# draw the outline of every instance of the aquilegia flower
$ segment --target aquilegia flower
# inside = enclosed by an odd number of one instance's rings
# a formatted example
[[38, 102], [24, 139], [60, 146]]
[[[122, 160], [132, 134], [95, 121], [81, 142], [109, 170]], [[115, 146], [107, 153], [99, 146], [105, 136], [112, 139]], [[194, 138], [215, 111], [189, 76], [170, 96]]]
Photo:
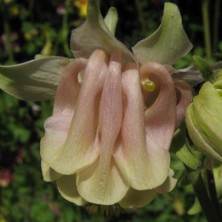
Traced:
[[45, 135], [41, 141], [41, 151], [43, 176], [46, 181], [55, 181], [59, 191], [64, 198], [78, 205], [89, 203], [101, 205], [112, 205], [117, 203], [123, 207], [141, 207], [149, 203], [157, 194], [170, 191], [174, 186], [176, 181], [170, 168], [170, 160], [169, 149], [173, 134], [176, 128], [184, 118], [185, 109], [191, 99], [191, 91], [189, 85], [182, 81], [173, 79], [165, 64], [170, 65], [190, 50], [191, 45], [182, 27], [180, 14], [178, 8], [173, 4], [166, 2], [162, 24], [154, 34], [136, 44], [133, 48], [134, 55], [121, 43], [115, 39], [113, 33], [115, 29], [115, 8], [110, 10], [104, 22], [100, 12], [98, 0], [90, 0], [88, 6], [87, 21], [81, 26], [73, 31], [71, 39], [71, 47], [76, 59], [70, 59], [58, 57], [43, 57], [20, 65], [10, 66], [0, 66], [0, 87], [5, 91], [20, 98], [37, 100], [51, 98], [55, 93], [55, 102], [52, 116], [45, 121]]

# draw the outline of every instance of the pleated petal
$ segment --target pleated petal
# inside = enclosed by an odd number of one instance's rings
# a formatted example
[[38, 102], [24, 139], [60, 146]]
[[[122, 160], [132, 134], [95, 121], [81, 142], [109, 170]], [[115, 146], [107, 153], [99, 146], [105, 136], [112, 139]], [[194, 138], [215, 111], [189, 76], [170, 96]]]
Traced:
[[157, 193], [155, 190], [148, 190], [140, 191], [132, 189], [130, 189], [126, 195], [119, 203], [123, 208], [138, 208], [146, 206], [148, 204], [156, 197]]
[[85, 204], [86, 202], [79, 194], [78, 190], [77, 192], [76, 179], [76, 175], [70, 175], [68, 176], [64, 176], [58, 179], [56, 182], [57, 187], [61, 195], [67, 200], [74, 203], [79, 206], [81, 206]]
[[42, 173], [44, 181], [49, 182], [51, 182], [56, 180], [62, 176], [62, 175], [58, 173], [51, 168], [43, 161], [42, 160], [41, 165]]
[[103, 205], [112, 205], [119, 202], [126, 194], [129, 188], [124, 178], [121, 173], [116, 166], [113, 160], [109, 162], [109, 168], [106, 173], [102, 167], [107, 163], [103, 163], [98, 160], [97, 162], [85, 169], [77, 173], [77, 188], [81, 196], [87, 201], [91, 203]]
[[114, 51], [111, 56], [109, 67], [109, 73], [107, 74], [101, 98], [99, 114], [99, 123], [97, 135], [98, 137], [98, 144], [100, 152], [99, 158], [97, 163], [93, 167], [87, 168], [83, 170], [78, 173], [77, 182], [78, 190], [83, 198], [90, 202], [98, 204], [106, 205], [110, 205], [119, 202], [123, 198], [127, 191], [128, 187], [125, 182], [112, 159], [113, 150], [117, 142], [117, 138], [119, 134], [121, 128], [122, 122], [122, 95], [121, 72], [121, 60], [120, 55], [118, 51]]
[[[41, 142], [41, 154], [44, 161], [51, 167], [59, 173], [69, 175], [89, 165], [96, 160], [99, 154], [98, 147], [93, 146], [96, 130], [98, 110], [97, 105], [100, 92], [104, 83], [105, 75], [107, 71], [106, 56], [104, 52], [100, 50], [96, 50], [91, 56], [88, 62], [85, 70], [81, 89], [79, 93], [77, 104], [72, 104], [76, 94], [74, 94], [74, 98], [70, 97], [70, 101], [68, 100], [69, 105], [65, 108], [74, 106], [75, 110], [73, 115], [71, 114], [70, 109], [63, 110], [64, 105], [60, 106], [58, 104], [63, 104], [62, 100], [54, 102], [59, 106], [55, 106], [55, 115], [51, 117], [46, 121], [45, 128], [46, 132], [44, 137]], [[71, 86], [74, 83], [70, 81]], [[59, 96], [55, 99], [59, 98]]]
[[[145, 120], [144, 111], [144, 107], [140, 84], [139, 74], [135, 65], [131, 64], [130, 63], [123, 74], [122, 82], [123, 86], [123, 92], [125, 97], [124, 116], [122, 130], [121, 145], [115, 152], [114, 156], [118, 166], [132, 188], [139, 190], [143, 190], [152, 189], [162, 184], [168, 176], [169, 164], [169, 153], [164, 148], [164, 144], [160, 146], [152, 141], [153, 143], [150, 142], [150, 135], [146, 136]], [[164, 136], [160, 133], [156, 132], [156, 138], [160, 139]], [[152, 123], [151, 127], [155, 129], [155, 123]]]
[[140, 75], [143, 76], [147, 75], [152, 81], [152, 75], [156, 78], [159, 83], [159, 93], [155, 101], [152, 106], [147, 109], [145, 113], [145, 120], [147, 140], [147, 147], [154, 151], [162, 149], [167, 151], [169, 150], [173, 134], [175, 129], [176, 119], [176, 92], [175, 92], [173, 80], [170, 74], [165, 67], [157, 63], [152, 62], [148, 62], [141, 67], [140, 71]]

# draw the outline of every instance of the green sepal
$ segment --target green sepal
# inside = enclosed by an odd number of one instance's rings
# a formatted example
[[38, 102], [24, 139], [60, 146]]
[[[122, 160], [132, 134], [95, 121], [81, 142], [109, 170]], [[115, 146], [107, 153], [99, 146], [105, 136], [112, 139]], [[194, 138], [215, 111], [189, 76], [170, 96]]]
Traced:
[[20, 99], [34, 101], [51, 99], [53, 98], [60, 79], [61, 74], [65, 66], [69, 63], [70, 59], [62, 57], [52, 56], [48, 57], [43, 57], [36, 59], [23, 63], [15, 65], [5, 65], [7, 66], [0, 65], [0, 88], [7, 93]]
[[184, 145], [180, 150], [176, 152], [176, 156], [187, 166], [192, 169], [197, 169], [200, 165], [201, 163], [197, 156], [195, 155], [193, 151], [191, 151], [191, 149], [186, 145], [188, 144], [184, 144]]
[[106, 25], [112, 34], [115, 35], [116, 27], [118, 20], [118, 16], [117, 9], [114, 7], [110, 7], [110, 8], [106, 16], [105, 17], [104, 21]]
[[196, 169], [200, 166], [201, 162], [201, 157], [199, 153], [193, 149], [189, 143], [186, 133], [186, 128], [184, 122], [176, 131], [173, 138], [170, 149], [177, 157], [179, 159], [187, 166], [192, 169]]
[[134, 54], [139, 61], [139, 62], [143, 64], [150, 60], [163, 64], [173, 64], [179, 59], [189, 52], [191, 50], [192, 46], [183, 28], [182, 23], [181, 16], [178, 8], [175, 4], [171, 3], [165, 3], [163, 18], [162, 22], [158, 29], [150, 36], [145, 39], [138, 42], [132, 49]]
[[97, 49], [101, 49], [110, 54], [114, 49], [118, 49], [122, 52], [123, 56], [123, 63], [130, 61], [135, 61], [135, 59], [131, 52], [119, 41], [116, 39], [105, 23], [100, 11], [99, 0], [89, 0], [88, 4], [86, 21], [79, 27], [73, 30], [71, 36], [71, 47], [74, 57], [80, 57], [89, 58], [93, 51]]

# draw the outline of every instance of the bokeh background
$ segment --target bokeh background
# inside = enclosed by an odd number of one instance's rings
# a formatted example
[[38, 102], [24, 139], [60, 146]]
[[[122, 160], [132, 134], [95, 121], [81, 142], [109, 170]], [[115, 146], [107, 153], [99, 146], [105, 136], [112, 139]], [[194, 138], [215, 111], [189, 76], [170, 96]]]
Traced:
[[[0, 91], [0, 222], [110, 222], [114, 221], [133, 222], [205, 222], [203, 214], [194, 207], [195, 199], [194, 191], [187, 181], [186, 177], [182, 177], [184, 170], [183, 166], [172, 153], [172, 166], [180, 180], [177, 186], [171, 193], [158, 196], [151, 204], [142, 209], [130, 209], [118, 217], [91, 215], [86, 208], [81, 208], [74, 205], [61, 198], [53, 184], [44, 182], [41, 175], [39, 149], [39, 142], [44, 133], [43, 125], [46, 118], [51, 114], [53, 101], [35, 102], [26, 102], [18, 100]], [[0, 64], [13, 64], [33, 59], [36, 54], [53, 55], [72, 57], [69, 45], [70, 32], [85, 20], [87, 0], [55, 0], [51, 1], [45, 0], [0, 0]], [[220, 14], [222, 7], [220, 0], [210, 0], [208, 7], [209, 15], [210, 41], [205, 43], [203, 17], [202, 7], [205, 0], [179, 0], [174, 2], [179, 6], [182, 16], [184, 27], [194, 47], [192, 51], [177, 63], [175, 67], [184, 67], [192, 65], [192, 55], [200, 55], [208, 58], [212, 55], [215, 60], [222, 60], [222, 18]], [[165, 0], [102, 0], [101, 9], [104, 16], [110, 6], [116, 6], [119, 13], [119, 21], [116, 34], [117, 38], [130, 48], [138, 41], [150, 34], [160, 25]], [[206, 49], [210, 46], [210, 52]]]

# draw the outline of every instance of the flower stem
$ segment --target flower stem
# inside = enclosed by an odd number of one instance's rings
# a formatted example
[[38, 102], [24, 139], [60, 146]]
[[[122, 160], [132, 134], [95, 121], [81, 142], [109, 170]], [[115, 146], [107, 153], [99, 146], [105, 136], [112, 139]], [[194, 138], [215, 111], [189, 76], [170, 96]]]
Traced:
[[70, 2], [70, 0], [66, 0], [65, 2], [66, 12], [63, 17], [62, 29], [61, 34], [62, 32], [62, 39], [63, 47], [65, 51], [67, 57], [71, 57], [72, 56], [69, 46], [67, 42], [69, 41], [67, 41], [68, 35], [68, 10], [69, 12], [68, 8], [70, 5], [71, 0]]
[[195, 193], [197, 197], [208, 222], [221, 222], [220, 216], [218, 214], [217, 209], [215, 209], [214, 204], [213, 204], [211, 199], [208, 194], [203, 178], [203, 170], [199, 169], [193, 170], [187, 167], [186, 168], [186, 169], [188, 173], [188, 177], [190, 181], [193, 186]]
[[220, 11], [220, 0], [216, 0], [215, 5], [215, 9], [214, 9], [215, 11], [214, 18], [213, 35], [213, 52], [216, 53], [218, 43], [219, 27]]
[[222, 221], [222, 217], [219, 203], [218, 201], [216, 188], [215, 183], [213, 172], [213, 166], [212, 159], [208, 158], [206, 160], [206, 168], [205, 173], [206, 171], [206, 177], [209, 193], [210, 196], [215, 209], [218, 214], [219, 218], [220, 216], [220, 221]]
[[210, 33], [209, 16], [209, 12], [208, 7], [209, 9], [209, 4], [208, 0], [202, 0], [202, 14], [204, 30], [204, 36], [206, 52], [207, 57], [211, 57], [212, 55], [211, 40]]

